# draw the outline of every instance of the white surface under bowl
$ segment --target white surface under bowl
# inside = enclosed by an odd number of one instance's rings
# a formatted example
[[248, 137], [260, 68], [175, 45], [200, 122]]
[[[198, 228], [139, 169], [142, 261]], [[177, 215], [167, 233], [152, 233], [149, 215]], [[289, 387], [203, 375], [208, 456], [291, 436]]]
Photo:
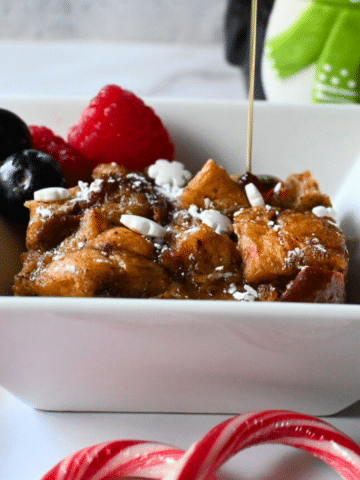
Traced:
[[[236, 413], [242, 411], [269, 408], [287, 408], [318, 415], [333, 414], [360, 399], [360, 362], [359, 358], [360, 312], [358, 289], [358, 246], [360, 237], [356, 212], [360, 203], [353, 195], [349, 204], [348, 193], [357, 186], [355, 175], [360, 155], [360, 115], [357, 107], [276, 105], [260, 102], [255, 107], [254, 156], [254, 173], [267, 173], [283, 178], [310, 168], [324, 192], [330, 194], [347, 214], [338, 216], [344, 222], [352, 249], [352, 265], [349, 284], [349, 299], [356, 304], [334, 305], [225, 302], [215, 301], [50, 298], [30, 298], [0, 297], [0, 384], [19, 398], [39, 409], [50, 410], [96, 411]], [[232, 173], [245, 171], [247, 103], [146, 99], [167, 125], [176, 143], [178, 159], [195, 171], [211, 157]], [[11, 109], [30, 124], [45, 125], [64, 136], [69, 126], [76, 122], [89, 99], [48, 99], [2, 98], [0, 107]]]

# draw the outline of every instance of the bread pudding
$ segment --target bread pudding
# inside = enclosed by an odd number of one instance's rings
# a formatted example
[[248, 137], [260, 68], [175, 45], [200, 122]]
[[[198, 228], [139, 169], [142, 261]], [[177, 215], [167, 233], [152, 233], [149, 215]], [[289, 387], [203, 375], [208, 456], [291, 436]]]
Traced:
[[286, 180], [252, 175], [232, 175], [212, 160], [208, 160], [200, 171], [193, 176], [178, 162], [159, 160], [142, 171], [136, 171], [114, 163], [100, 164], [93, 170], [91, 183], [80, 182], [60, 196], [47, 198], [41, 194], [26, 203], [31, 215], [26, 236], [27, 252], [22, 255], [22, 268], [16, 277], [13, 289], [15, 295], [30, 296], [102, 297], [254, 301], [328, 302], [339, 303], [345, 301], [345, 286], [348, 258], [344, 235], [337, 225], [330, 198], [319, 190], [318, 184], [309, 171], [289, 176]]

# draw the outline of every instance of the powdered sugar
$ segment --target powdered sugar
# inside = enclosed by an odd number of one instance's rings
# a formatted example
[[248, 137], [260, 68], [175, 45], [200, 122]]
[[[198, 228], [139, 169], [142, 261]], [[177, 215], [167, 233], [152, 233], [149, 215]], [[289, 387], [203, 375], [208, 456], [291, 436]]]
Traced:
[[183, 191], [183, 188], [177, 187], [179, 186], [169, 184], [165, 184], [160, 187], [158, 187], [158, 191], [168, 200], [171, 202], [175, 202], [181, 195]]
[[41, 216], [42, 218], [46, 219], [50, 218], [53, 214], [53, 211], [49, 208], [44, 207], [40, 206], [36, 208], [36, 214]]
[[289, 264], [295, 262], [293, 261], [298, 261], [298, 260], [303, 258], [304, 257], [304, 253], [302, 249], [298, 247], [295, 247], [294, 249], [287, 252], [287, 256], [285, 259], [285, 264]]
[[53, 272], [57, 272], [61, 271], [70, 272], [68, 273], [76, 274], [80, 273], [76, 266], [71, 264], [66, 264], [64, 265], [60, 265], [56, 266], [53, 268]]
[[320, 243], [316, 243], [312, 245], [313, 248], [319, 252], [324, 254], [328, 253], [327, 249], [321, 244]]
[[233, 296], [235, 300], [249, 302], [255, 301], [258, 295], [256, 290], [249, 285], [245, 284], [244, 287], [244, 292], [238, 290], [236, 286], [236, 284], [231, 284], [229, 288], [228, 289], [228, 293], [232, 295]]
[[91, 192], [97, 192], [101, 191], [101, 189], [103, 181], [102, 179], [95, 179], [90, 185], [86, 182], [79, 181], [78, 186], [80, 190], [77, 192], [73, 200], [76, 201], [89, 201]]

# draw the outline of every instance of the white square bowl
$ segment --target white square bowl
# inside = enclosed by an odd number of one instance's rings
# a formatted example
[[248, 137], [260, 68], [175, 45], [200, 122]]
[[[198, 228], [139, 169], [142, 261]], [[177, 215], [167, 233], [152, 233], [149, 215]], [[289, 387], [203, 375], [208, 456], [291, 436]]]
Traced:
[[[236, 413], [254, 409], [275, 408], [293, 409], [315, 415], [333, 414], [360, 399], [360, 331], [359, 258], [360, 220], [357, 213], [360, 209], [356, 175], [360, 156], [360, 117], [358, 107], [280, 105], [261, 102], [256, 104], [253, 159], [254, 173], [267, 173], [281, 178], [310, 169], [319, 181], [321, 189], [335, 200], [341, 222], [348, 237], [351, 256], [348, 292], [350, 304], [340, 305], [168, 300], [47, 298], [0, 296], [0, 385], [35, 408], [59, 411], [173, 412]], [[195, 171], [210, 157], [233, 173], [243, 173], [245, 169], [248, 106], [246, 102], [145, 99], [156, 111], [170, 130], [177, 148], [177, 158]], [[75, 123], [90, 99], [2, 98], [0, 107], [12, 110], [30, 124], [45, 125], [64, 137], [69, 126]], [[0, 237], [1, 269], [12, 273], [18, 268], [4, 257], [6, 239]]]

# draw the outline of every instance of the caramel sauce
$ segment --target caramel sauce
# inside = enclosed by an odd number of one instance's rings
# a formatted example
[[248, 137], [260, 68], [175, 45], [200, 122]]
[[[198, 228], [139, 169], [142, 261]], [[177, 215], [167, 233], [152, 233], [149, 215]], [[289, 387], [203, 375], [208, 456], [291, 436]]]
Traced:
[[253, 183], [263, 196], [266, 202], [272, 195], [275, 187], [280, 181], [279, 179], [273, 176], [269, 175], [255, 175], [250, 172], [247, 172], [243, 175], [242, 175], [238, 181], [239, 184], [245, 187], [248, 184]]

